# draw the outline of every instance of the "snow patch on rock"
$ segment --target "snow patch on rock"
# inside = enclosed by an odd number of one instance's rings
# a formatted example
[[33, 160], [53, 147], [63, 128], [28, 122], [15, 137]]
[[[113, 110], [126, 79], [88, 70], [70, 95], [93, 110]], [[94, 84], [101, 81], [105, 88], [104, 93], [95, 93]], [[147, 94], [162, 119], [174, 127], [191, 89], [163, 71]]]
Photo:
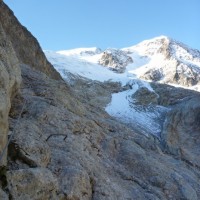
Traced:
[[164, 113], [167, 112], [168, 109], [162, 106], [154, 105], [149, 104], [144, 106], [142, 105], [139, 106], [135, 104], [135, 101], [133, 97], [134, 95], [139, 89], [144, 87], [151, 91], [153, 91], [153, 90], [148, 83], [141, 81], [135, 80], [134, 84], [132, 81], [132, 89], [127, 90], [122, 92], [116, 93], [112, 95], [112, 99], [105, 109], [111, 116], [113, 116], [121, 121], [125, 123], [127, 123], [131, 126], [135, 128], [133, 129], [140, 130], [144, 134], [146, 135], [151, 134], [159, 137], [161, 132], [162, 128], [158, 122], [160, 122]]

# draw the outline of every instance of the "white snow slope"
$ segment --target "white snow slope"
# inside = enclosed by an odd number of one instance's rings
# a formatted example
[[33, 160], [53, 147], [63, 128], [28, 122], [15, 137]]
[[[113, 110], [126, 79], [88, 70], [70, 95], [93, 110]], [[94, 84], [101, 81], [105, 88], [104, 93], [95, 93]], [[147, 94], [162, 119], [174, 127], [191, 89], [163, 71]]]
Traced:
[[[182, 44], [163, 36], [152, 39], [144, 41], [132, 47], [121, 49], [121, 51], [126, 52], [128, 56], [132, 57], [133, 62], [127, 66], [124, 73], [117, 73], [104, 66], [99, 65], [99, 61], [104, 53], [99, 48], [82, 48], [71, 50], [67, 50], [55, 52], [51, 51], [44, 51], [48, 59], [66, 81], [70, 82], [69, 72], [77, 76], [102, 82], [107, 81], [120, 82], [122, 86], [129, 84], [132, 89], [118, 93], [112, 95], [112, 100], [110, 103], [105, 109], [108, 113], [126, 123], [132, 124], [143, 127], [145, 134], [149, 132], [155, 135], [159, 135], [161, 128], [155, 121], [159, 119], [164, 111], [166, 113], [166, 108], [159, 106], [153, 106], [157, 109], [149, 109], [143, 110], [134, 105], [131, 95], [135, 93], [140, 87], [146, 87], [151, 91], [153, 90], [149, 84], [149, 83], [138, 78], [151, 69], [156, 69], [161, 71], [163, 77], [160, 82], [168, 82], [168, 76], [171, 72], [174, 63], [181, 62], [180, 69], [178, 70], [184, 70], [185, 75], [190, 76], [190, 69], [200, 74], [200, 52], [196, 50], [192, 50]], [[170, 43], [170, 49], [168, 48], [171, 56], [167, 55], [165, 47]], [[195, 85], [196, 90], [200, 89], [200, 85]]]

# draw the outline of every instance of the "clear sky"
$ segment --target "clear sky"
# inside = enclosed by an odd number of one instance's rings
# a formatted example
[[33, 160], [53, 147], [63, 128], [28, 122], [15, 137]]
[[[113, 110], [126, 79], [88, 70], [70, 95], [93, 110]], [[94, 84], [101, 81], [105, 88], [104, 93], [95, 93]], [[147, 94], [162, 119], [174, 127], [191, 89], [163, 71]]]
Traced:
[[17, 17], [23, 25], [27, 27], [39, 41], [43, 49], [54, 50], [61, 50], [82, 47], [99, 47], [103, 49], [110, 47], [120, 48], [134, 45], [141, 41], [162, 35], [166, 35], [182, 42], [194, 48], [200, 49], [200, 0], [56, 0], [3, 0], [14, 12]]

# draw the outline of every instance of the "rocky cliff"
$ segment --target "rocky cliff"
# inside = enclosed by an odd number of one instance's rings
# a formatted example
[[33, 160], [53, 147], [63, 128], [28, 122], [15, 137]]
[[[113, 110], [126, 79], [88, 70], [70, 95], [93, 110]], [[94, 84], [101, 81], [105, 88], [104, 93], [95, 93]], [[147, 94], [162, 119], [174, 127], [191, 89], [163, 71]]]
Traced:
[[[72, 200], [79, 199], [84, 200], [149, 199], [177, 199], [198, 200], [200, 196], [200, 165], [198, 152], [200, 151], [199, 142], [199, 118], [200, 114], [199, 105], [199, 93], [163, 84], [152, 83], [153, 92], [142, 87], [141, 91], [130, 97], [130, 104], [135, 108], [135, 99], [137, 99], [137, 111], [149, 111], [149, 101], [153, 100], [155, 106], [164, 106], [168, 109], [163, 114], [163, 119], [153, 121], [160, 124], [161, 132], [159, 137], [151, 134], [144, 134], [142, 129], [133, 121], [131, 126], [124, 123], [108, 115], [104, 108], [110, 101], [113, 93], [122, 92], [135, 85], [122, 86], [118, 83], [109, 81], [105, 82], [94, 81], [66, 72], [70, 81], [63, 81], [60, 76], [46, 59], [37, 41], [16, 19], [13, 14], [5, 4], [1, 2], [0, 11], [0, 112], [0, 153], [6, 143], [8, 135], [14, 135], [8, 148], [8, 153], [1, 164], [0, 175], [0, 199], [12, 199], [20, 200], [31, 199], [35, 200], [62, 199]], [[145, 94], [150, 98], [142, 101], [140, 96]]]
[[6, 33], [6, 37], [9, 39], [12, 44], [12, 46], [15, 51], [16, 55], [20, 62], [21, 65], [21, 63], [32, 66], [32, 67], [45, 73], [49, 76], [55, 79], [59, 79], [60, 78], [59, 74], [55, 71], [51, 64], [49, 63], [45, 57], [41, 48], [38, 42], [28, 30], [23, 26], [20, 23], [14, 16], [12, 11], [8, 8], [6, 4], [2, 3], [1, 4], [1, 10], [0, 14], [1, 24], [3, 28]]
[[[11, 42], [8, 38], [6, 33], [1, 23], [0, 24], [0, 151], [2, 151], [4, 146], [5, 146], [7, 140], [8, 128], [8, 115], [10, 110], [11, 104], [11, 100], [15, 95], [18, 91], [20, 86], [21, 80], [21, 73], [19, 63], [19, 61], [14, 50]], [[6, 163], [5, 157], [1, 162], [2, 163]], [[1, 5], [0, 9], [1, 9], [3, 5], [1, 3], [0, 5]]]

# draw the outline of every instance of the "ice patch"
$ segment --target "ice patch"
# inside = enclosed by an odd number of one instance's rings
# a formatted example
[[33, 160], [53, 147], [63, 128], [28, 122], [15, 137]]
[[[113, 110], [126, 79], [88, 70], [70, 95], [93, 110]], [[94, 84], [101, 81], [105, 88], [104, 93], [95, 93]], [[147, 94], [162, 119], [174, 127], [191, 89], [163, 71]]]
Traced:
[[132, 95], [141, 87], [143, 87], [148, 86], [146, 87], [152, 91], [153, 91], [149, 84], [142, 81], [137, 81], [139, 82], [135, 82], [132, 86], [132, 89], [117, 93], [113, 94], [112, 95], [112, 99], [105, 109], [107, 113], [123, 122], [128, 124], [134, 128], [134, 129], [139, 130], [145, 135], [152, 134], [159, 137], [162, 129], [160, 123], [163, 113], [166, 113], [167, 109], [165, 107], [159, 106], [149, 106], [145, 107], [141, 106], [136, 106], [132, 97]]

